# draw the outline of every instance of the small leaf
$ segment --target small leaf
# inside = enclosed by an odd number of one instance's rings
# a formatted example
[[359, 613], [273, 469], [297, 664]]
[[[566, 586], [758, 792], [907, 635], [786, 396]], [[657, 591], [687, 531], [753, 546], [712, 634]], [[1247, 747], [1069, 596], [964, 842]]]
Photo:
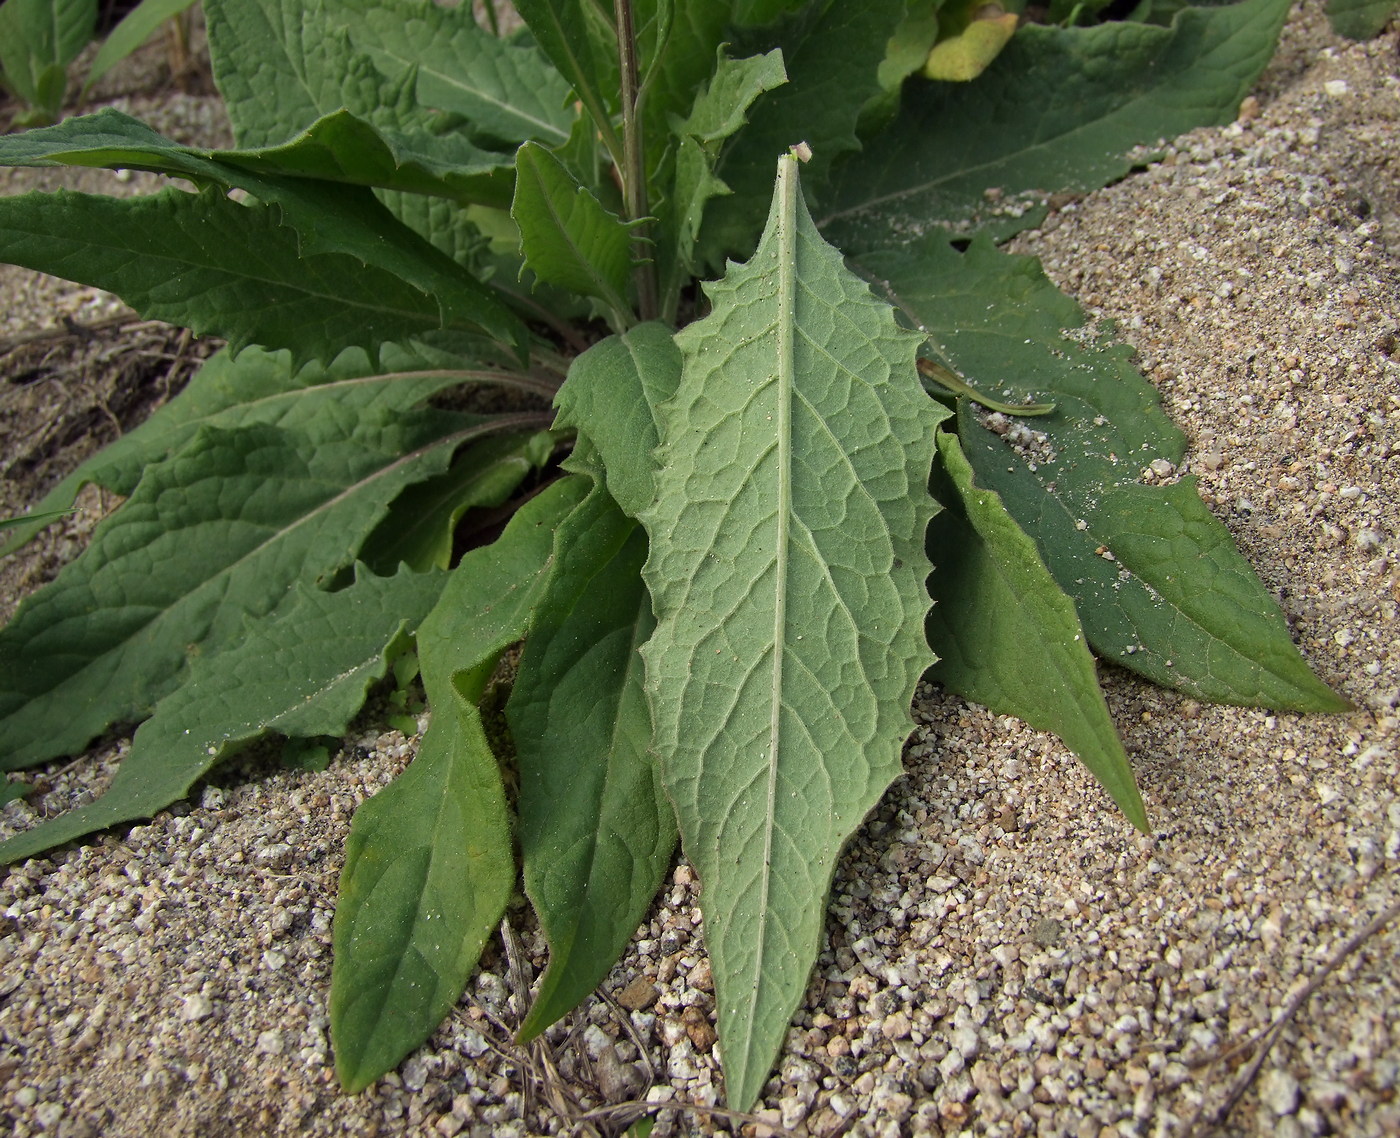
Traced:
[[603, 301], [620, 320], [629, 309], [626, 297], [631, 261], [631, 237], [629, 227], [600, 203], [593, 193], [578, 182], [548, 149], [528, 141], [517, 150], [515, 194], [510, 213], [518, 228], [526, 267], [544, 281]]
[[666, 200], [659, 206], [663, 233], [662, 242], [669, 247], [670, 258], [664, 265], [663, 310], [672, 311], [680, 292], [695, 274], [695, 250], [706, 205], [711, 198], [731, 193], [730, 188], [713, 173], [722, 144], [745, 124], [747, 110], [760, 95], [787, 82], [780, 49], [744, 60], [721, 59], [707, 86], [696, 96], [687, 119], [671, 122], [676, 147]]
[[519, 510], [496, 544], [469, 552], [453, 572], [439, 602], [418, 631], [419, 659], [434, 714], [415, 759], [403, 775], [358, 810], [352, 824], [336, 909], [330, 1014], [337, 1073], [346, 1091], [357, 1093], [432, 1034], [460, 997], [485, 942], [506, 907], [516, 877], [502, 780], [476, 705], [502, 651], [525, 633], [547, 576], [555, 526], [582, 499], [588, 480], [576, 477], [558, 482]]
[[1400, 0], [1327, 0], [1327, 15], [1333, 29], [1338, 34], [1356, 40], [1372, 39], [1381, 32], [1389, 21], [1400, 9]]
[[1058, 735], [1081, 759], [1137, 828], [1148, 833], [1146, 814], [1130, 766], [1099, 687], [1095, 665], [1072, 604], [1046, 568], [1034, 544], [1009, 515], [997, 495], [979, 489], [954, 434], [939, 433], [939, 452], [952, 494], [939, 496], [949, 506], [935, 517], [928, 531], [928, 551], [936, 569], [929, 581], [934, 603], [927, 622], [929, 641], [940, 659], [929, 674], [959, 695]]
[[106, 38], [92, 60], [84, 85], [84, 91], [90, 90], [110, 68], [136, 51], [166, 22], [173, 19], [191, 7], [196, 0], [143, 0], [128, 12]]
[[598, 451], [610, 494], [628, 517], [637, 517], [655, 501], [655, 463], [653, 452], [661, 440], [654, 409], [674, 394], [681, 377], [681, 356], [668, 327], [652, 321], [601, 341], [573, 360], [566, 380], [555, 399], [559, 410], [557, 426], [576, 426]]
[[52, 120], [60, 112], [67, 85], [66, 68], [92, 40], [96, 28], [97, 6], [93, 0], [5, 0], [0, 6], [0, 74], [19, 97], [42, 113], [41, 118]]
[[642, 527], [622, 513], [600, 485], [557, 529], [549, 591], [537, 607], [507, 711], [520, 774], [520, 840], [526, 888], [551, 946], [549, 964], [518, 1039], [527, 1042], [571, 1010], [604, 979], [647, 913], [669, 865], [677, 837], [674, 813], [661, 788], [651, 753], [652, 725], [643, 688], [643, 664], [638, 649], [654, 629], [650, 601], [640, 575], [648, 546]]
[[[1134, 150], [1201, 126], [1227, 123], [1269, 59], [1290, 5], [1289, 0], [1245, 0], [1228, 5], [1185, 9], [1168, 28], [1116, 21], [1087, 29], [1024, 25], [976, 84], [914, 81], [906, 84], [901, 112], [886, 130], [842, 167], [818, 217], [824, 235], [851, 253], [906, 243], [938, 226], [957, 230], [962, 237], [979, 227], [999, 240], [1040, 222], [1048, 195], [1057, 191], [1095, 189], [1123, 176], [1145, 157]], [[985, 193], [990, 186], [1002, 191], [994, 203]]]
[[0, 843], [0, 863], [20, 860], [102, 828], [147, 817], [186, 796], [194, 782], [220, 762], [273, 732], [297, 738], [342, 734], [363, 703], [369, 684], [385, 676], [395, 640], [428, 612], [442, 590], [445, 576], [404, 573], [388, 579], [362, 574], [353, 585], [337, 593], [326, 593], [306, 583], [299, 586], [275, 619], [245, 627], [244, 637], [224, 651], [195, 657], [188, 682], [160, 703], [155, 715], [140, 727], [109, 789], [96, 800]]
[[967, 82], [980, 76], [1015, 34], [1019, 20], [1017, 13], [1006, 13], [994, 6], [999, 15], [974, 17], [958, 34], [940, 40], [932, 49], [923, 68], [923, 75], [929, 79], [958, 82]]
[[652, 542], [645, 573], [659, 624], [644, 653], [663, 780], [676, 807], [686, 853], [701, 875], [706, 944], [712, 958], [729, 1103], [746, 1110], [761, 1089], [805, 985], [820, 942], [824, 905], [839, 851], [900, 769], [900, 749], [911, 728], [908, 707], [918, 677], [931, 660], [920, 629], [927, 606], [924, 530], [933, 507], [926, 490], [937, 424], [947, 413], [921, 392], [913, 364], [918, 337], [897, 328], [892, 312], [844, 268], [841, 254], [820, 240], [802, 201], [794, 158], [784, 157], [764, 238], [753, 259], [708, 289], [712, 313], [677, 336], [685, 368], [677, 395], [662, 405], [657, 504], [641, 515]]

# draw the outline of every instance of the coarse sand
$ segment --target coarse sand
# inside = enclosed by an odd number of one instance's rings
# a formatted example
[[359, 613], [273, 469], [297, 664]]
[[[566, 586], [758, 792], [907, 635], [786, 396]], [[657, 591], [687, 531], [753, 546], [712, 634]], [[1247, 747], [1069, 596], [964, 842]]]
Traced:
[[[1057, 740], [949, 696], [921, 689], [904, 775], [850, 845], [835, 882], [825, 947], [759, 1110], [770, 1124], [806, 1135], [1347, 1135], [1400, 1135], [1400, 920], [1376, 922], [1400, 903], [1400, 625], [1400, 63], [1398, 31], [1361, 45], [1335, 38], [1311, 1], [1294, 11], [1280, 53], [1233, 125], [1186, 135], [1144, 171], [1063, 207], [1013, 247], [1040, 256], [1049, 275], [1130, 344], [1189, 440], [1187, 472], [1283, 606], [1298, 644], [1320, 675], [1357, 705], [1348, 715], [1302, 716], [1202, 705], [1107, 668], [1104, 683], [1154, 823], [1152, 837], [1137, 835]], [[678, 863], [650, 917], [599, 995], [525, 1053], [509, 1041], [545, 952], [534, 920], [518, 905], [450, 1020], [396, 1072], [353, 1099], [336, 1089], [325, 1016], [334, 893], [352, 811], [408, 764], [415, 744], [367, 712], [327, 771], [297, 774], [258, 754], [214, 774], [193, 800], [142, 825], [11, 867], [0, 885], [0, 1130], [25, 1136], [470, 1135], [618, 1132], [627, 1112], [584, 1113], [635, 1098], [695, 1105], [661, 1113], [655, 1135], [724, 1132], [741, 1124], [700, 1108], [723, 1103], [694, 875]], [[45, 772], [51, 791], [0, 811], [0, 836], [87, 799], [108, 781], [128, 743], [117, 739]], [[0, 337], [51, 324], [56, 312], [101, 316], [107, 299], [14, 273], [0, 283]], [[93, 518], [79, 515], [0, 567], [5, 610], [75, 553]], [[0, 430], [12, 445], [63, 408], [11, 383], [0, 394]], [[1270, 1023], [1294, 1007], [1223, 1127], [1209, 1130]], [[21, 510], [42, 487], [16, 485], [11, 471], [0, 506]], [[218, 131], [210, 104], [174, 98], [187, 120]]]

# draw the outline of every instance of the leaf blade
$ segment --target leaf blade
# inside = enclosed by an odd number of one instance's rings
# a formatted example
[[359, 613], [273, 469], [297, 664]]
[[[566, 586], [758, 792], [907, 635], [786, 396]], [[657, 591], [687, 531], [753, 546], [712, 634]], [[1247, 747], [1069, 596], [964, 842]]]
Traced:
[[[903, 244], [937, 226], [967, 233], [984, 229], [999, 241], [1040, 221], [1048, 195], [1056, 191], [1095, 189], [1127, 173], [1136, 160], [1131, 151], [1197, 127], [1227, 122], [1270, 56], [1289, 5], [1288, 0], [1245, 0], [1229, 5], [1186, 9], [1167, 27], [1115, 21], [1087, 29], [1024, 25], [976, 84], [911, 82], [898, 118], [837, 174], [830, 203], [818, 213], [824, 234], [850, 252]], [[1001, 190], [995, 203], [984, 194], [989, 186]]]
[[351, 1094], [369, 1084], [430, 1035], [460, 996], [488, 935], [504, 911], [515, 877], [507, 810], [500, 775], [476, 707], [501, 651], [524, 634], [547, 575], [554, 527], [583, 498], [587, 481], [577, 477], [555, 483], [520, 510], [496, 544], [469, 552], [451, 576], [440, 600], [418, 630], [419, 658], [434, 716], [416, 759], [402, 776], [358, 810], [351, 828], [333, 931], [334, 958], [330, 1010], [337, 1074]]
[[935, 425], [945, 413], [923, 395], [913, 377], [914, 337], [896, 327], [890, 311], [844, 270], [839, 253], [821, 242], [800, 199], [793, 158], [783, 158], [766, 236], [753, 260], [710, 288], [713, 313], [679, 335], [686, 366], [677, 396], [663, 406], [657, 505], [642, 515], [652, 543], [645, 574], [657, 615], [658, 631], [644, 649], [663, 778], [677, 810], [685, 850], [702, 877], [706, 938], [714, 971], [729, 1102], [742, 1110], [756, 1098], [802, 992], [820, 937], [824, 902], [840, 847], [899, 770], [899, 748], [909, 731], [908, 702], [929, 656], [919, 625], [927, 606], [922, 532], [933, 507], [926, 492]]
[[940, 658], [929, 674], [966, 698], [1055, 734], [1080, 757], [1138, 830], [1149, 832], [1146, 813], [1128, 760], [1099, 687], [1096, 670], [1071, 600], [1060, 590], [1029, 537], [1020, 529], [995, 494], [979, 489], [955, 434], [939, 433], [939, 453], [953, 493], [929, 528], [928, 543], [935, 570], [929, 581], [934, 601], [927, 624], [930, 643]]
[[347, 589], [333, 594], [302, 584], [282, 614], [225, 651], [200, 657], [192, 667], [189, 682], [166, 698], [140, 728], [109, 789], [95, 801], [0, 843], [0, 862], [20, 860], [105, 827], [149, 817], [185, 796], [196, 780], [220, 762], [272, 732], [305, 737], [342, 734], [361, 707], [369, 684], [387, 674], [391, 645], [427, 614], [441, 591], [445, 576], [405, 573], [385, 578], [363, 574]]
[[616, 507], [600, 484], [557, 530], [550, 587], [535, 614], [507, 711], [520, 769], [520, 841], [526, 889], [544, 928], [550, 948], [549, 964], [518, 1038], [525, 1043], [574, 1008], [602, 981], [643, 919], [663, 878], [678, 839], [673, 811], [662, 789], [651, 754], [652, 726], [643, 686], [643, 665], [638, 649], [655, 628], [650, 602], [639, 572], [648, 552], [644, 531]]

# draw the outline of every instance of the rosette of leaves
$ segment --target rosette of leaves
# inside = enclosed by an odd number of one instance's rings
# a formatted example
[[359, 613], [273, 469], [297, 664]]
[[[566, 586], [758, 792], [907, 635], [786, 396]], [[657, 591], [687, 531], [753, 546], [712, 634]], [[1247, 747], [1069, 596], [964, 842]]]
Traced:
[[[1084, 316], [1029, 260], [996, 245], [1044, 216], [1051, 193], [1087, 190], [1124, 175], [1155, 140], [1229, 118], [1274, 47], [1288, 0], [1140, 7], [1134, 21], [1094, 24], [1077, 5], [1061, 25], [1025, 23], [972, 82], [923, 78], [944, 14], [939, 1], [728, 0], [723, 2], [519, 0], [523, 29], [504, 37], [458, 8], [404, 0], [205, 0], [214, 70], [238, 144], [214, 153], [179, 145], [115, 110], [3, 139], [0, 161], [151, 169], [189, 184], [128, 201], [61, 192], [0, 199], [0, 257], [114, 291], [139, 311], [228, 341], [176, 400], [58, 486], [34, 509], [63, 510], [86, 481], [126, 496], [86, 550], [0, 632], [0, 757], [13, 770], [75, 752], [116, 723], [142, 722], [106, 796], [0, 844], [11, 861], [162, 809], [251, 739], [333, 737], [413, 642], [432, 717], [412, 765], [355, 816], [341, 882], [330, 1011], [338, 1069], [348, 1090], [364, 1088], [426, 1038], [458, 999], [521, 874], [551, 955], [519, 1034], [527, 1040], [567, 1013], [605, 976], [646, 912], [678, 845], [699, 873], [729, 1102], [746, 1110], [761, 1093], [818, 951], [826, 896], [841, 849], [897, 773], [920, 675], [1061, 735], [1139, 829], [1149, 820], [1097, 683], [1095, 655], [1200, 698], [1322, 712], [1347, 706], [1303, 664], [1279, 611], [1190, 482], [1146, 484], [1141, 471], [1177, 465], [1185, 444], [1123, 348], [1084, 334]], [[524, 640], [506, 716], [509, 754], [481, 716], [502, 653]]]

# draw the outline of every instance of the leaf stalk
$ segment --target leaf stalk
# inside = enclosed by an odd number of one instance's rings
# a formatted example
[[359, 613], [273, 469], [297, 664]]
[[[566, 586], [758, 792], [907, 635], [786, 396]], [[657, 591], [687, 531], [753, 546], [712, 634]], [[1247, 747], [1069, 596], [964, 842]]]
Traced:
[[[640, 222], [648, 216], [648, 208], [636, 41], [633, 26], [631, 0], [615, 0], [615, 9], [619, 57], [621, 106], [623, 119], [623, 162], [622, 177], [626, 217], [629, 222]], [[637, 292], [638, 315], [642, 321], [654, 320], [660, 311], [655, 269], [645, 225], [639, 223], [633, 232], [634, 280]]]

